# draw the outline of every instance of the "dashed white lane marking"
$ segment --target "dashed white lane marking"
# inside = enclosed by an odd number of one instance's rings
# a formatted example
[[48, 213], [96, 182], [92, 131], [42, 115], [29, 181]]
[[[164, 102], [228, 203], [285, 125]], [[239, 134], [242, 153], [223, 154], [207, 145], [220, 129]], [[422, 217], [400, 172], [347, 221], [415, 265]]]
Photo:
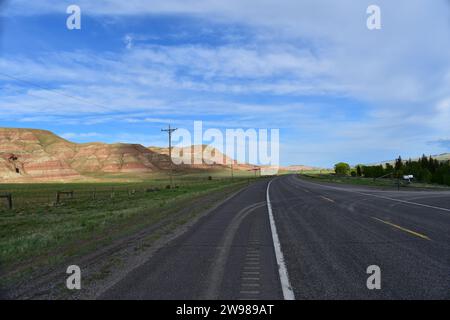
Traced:
[[244, 264], [240, 279], [241, 280], [240, 289], [240, 294], [246, 298], [257, 298], [260, 294], [259, 290], [261, 286], [260, 283], [261, 279], [260, 266], [260, 254], [259, 250], [253, 248], [259, 245], [259, 241], [250, 239], [248, 242], [250, 246], [247, 249], [245, 256]]
[[266, 193], [266, 197], [272, 235], [275, 250], [275, 254], [278, 265], [278, 268], [283, 295], [285, 300], [295, 300], [295, 296], [290, 283], [286, 266], [284, 261], [284, 257], [281, 248], [281, 246], [277, 232], [275, 223], [272, 211], [272, 208], [270, 200], [270, 186], [273, 180], [271, 180], [268, 184]]
[[423, 204], [415, 202], [387, 197], [378, 195], [371, 194], [360, 192], [354, 192], [363, 195], [365, 195], [383, 199], [394, 201], [406, 204], [408, 204], [425, 207], [443, 211], [450, 212], [450, 209], [434, 206]]
[[393, 198], [384, 196], [378, 195], [352, 190], [330, 186], [328, 186], [312, 182], [306, 182], [310, 184], [311, 184], [325, 188], [352, 193], [354, 193], [369, 196], [397, 202], [405, 204], [415, 205], [418, 206], [434, 209], [447, 212], [450, 212], [450, 209], [446, 208], [429, 205], [424, 204], [410, 201]]
[[260, 287], [260, 284], [258, 283], [244, 283], [240, 286], [245, 287]]
[[334, 203], [335, 201], [329, 198], [324, 196], [320, 196], [321, 198], [329, 202], [330, 202]]
[[251, 290], [253, 291], [247, 290], [241, 290], [240, 293], [243, 294], [256, 295], [260, 294], [260, 291], [258, 290]]

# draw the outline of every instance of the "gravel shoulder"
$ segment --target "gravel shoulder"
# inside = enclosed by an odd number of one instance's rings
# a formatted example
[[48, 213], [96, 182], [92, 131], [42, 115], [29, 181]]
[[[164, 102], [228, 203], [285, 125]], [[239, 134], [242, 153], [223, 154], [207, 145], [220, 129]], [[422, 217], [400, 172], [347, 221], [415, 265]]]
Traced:
[[[193, 226], [204, 216], [208, 214], [246, 187], [248, 183], [237, 183], [220, 189], [212, 190], [207, 193], [185, 200], [174, 203], [170, 208], [164, 209], [167, 217], [156, 223], [146, 225], [145, 221], [135, 222], [122, 230], [112, 230], [109, 239], [98, 239], [97, 243], [83, 244], [84, 248], [80, 246], [79, 253], [58, 264], [48, 268], [40, 268], [6, 288], [0, 294], [7, 299], [95, 299], [133, 270], [144, 263], [157, 251], [171, 241], [183, 234]], [[81, 268], [82, 280], [82, 290], [67, 290], [66, 285], [67, 276], [66, 270], [69, 265], [76, 265]]]

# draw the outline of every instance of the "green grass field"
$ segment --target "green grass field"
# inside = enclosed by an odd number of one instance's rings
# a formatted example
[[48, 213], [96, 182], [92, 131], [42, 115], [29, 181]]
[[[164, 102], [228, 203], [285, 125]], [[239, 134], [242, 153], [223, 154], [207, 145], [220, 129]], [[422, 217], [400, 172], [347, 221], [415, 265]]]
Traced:
[[[149, 182], [117, 183], [80, 183], [58, 184], [0, 184], [0, 193], [13, 193], [13, 210], [8, 209], [4, 200], [0, 204], [0, 261], [2, 266], [1, 273], [10, 273], [23, 268], [49, 265], [62, 261], [69, 256], [81, 254], [81, 250], [89, 251], [91, 248], [85, 244], [93, 243], [96, 248], [99, 244], [156, 223], [178, 210], [191, 200], [215, 192], [225, 195], [226, 191], [235, 190], [249, 183], [248, 177], [236, 177], [232, 180], [223, 176], [213, 176], [212, 180], [207, 179], [209, 175], [174, 175], [174, 184], [178, 187], [171, 189], [165, 189], [169, 182], [167, 177], [154, 177]], [[61, 196], [60, 203], [56, 203], [56, 191], [74, 191], [74, 197]]]
[[[387, 179], [377, 179], [360, 177], [342, 176], [338, 176], [331, 174], [308, 173], [306, 174], [302, 174], [301, 177], [308, 179], [325, 182], [341, 183], [346, 184], [368, 186], [380, 187], [391, 188], [397, 188], [397, 180]], [[414, 182], [410, 184], [400, 180], [400, 188], [424, 188], [449, 189], [449, 187], [441, 185]]]

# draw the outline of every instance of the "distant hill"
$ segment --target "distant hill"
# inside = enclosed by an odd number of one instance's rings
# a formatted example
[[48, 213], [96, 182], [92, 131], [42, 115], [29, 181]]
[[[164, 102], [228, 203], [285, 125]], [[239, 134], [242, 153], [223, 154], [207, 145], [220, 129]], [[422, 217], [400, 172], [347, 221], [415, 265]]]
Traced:
[[[170, 168], [170, 161], [167, 148], [158, 148], [154, 147], [148, 148], [138, 144], [121, 144], [91, 143], [77, 144], [64, 139], [49, 131], [32, 129], [0, 128], [0, 182], [29, 182], [52, 181], [69, 181], [86, 180], [93, 175], [101, 177], [102, 174], [135, 174], [164, 172]], [[173, 167], [178, 171], [221, 169], [225, 167], [227, 158], [218, 151], [214, 150], [224, 159], [223, 163], [210, 164], [204, 163], [197, 165], [179, 165]], [[203, 149], [191, 147], [183, 148], [183, 152], [188, 152], [194, 157], [201, 156], [194, 151]], [[235, 164], [235, 170], [244, 170], [251, 166]]]
[[[175, 159], [185, 159], [191, 162], [190, 163], [189, 168], [204, 169], [209, 169], [213, 167], [218, 168], [229, 168], [232, 163], [235, 170], [248, 170], [255, 167], [254, 165], [246, 164], [241, 164], [227, 156], [218, 150], [207, 145], [193, 145], [181, 148], [174, 147], [172, 150], [172, 157]], [[169, 148], [153, 147], [149, 147], [149, 150], [164, 155], [169, 156]], [[209, 146], [210, 150], [206, 150]], [[176, 155], [180, 155], [180, 157], [176, 157]]]
[[440, 161], [446, 161], [450, 160], [450, 153], [444, 153], [439, 155], [433, 156], [431, 157], [435, 158]]
[[291, 166], [281, 167], [280, 166], [280, 170], [285, 171], [291, 171], [295, 172], [300, 171], [305, 171], [320, 170], [321, 168], [309, 166], [303, 165], [289, 165]]

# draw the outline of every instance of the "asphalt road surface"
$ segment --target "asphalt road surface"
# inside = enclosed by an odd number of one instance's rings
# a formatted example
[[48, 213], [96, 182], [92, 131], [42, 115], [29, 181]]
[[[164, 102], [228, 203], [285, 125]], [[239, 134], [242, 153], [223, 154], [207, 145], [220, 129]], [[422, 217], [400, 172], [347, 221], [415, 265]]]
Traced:
[[[160, 250], [151, 258], [102, 295], [101, 299], [361, 299], [450, 299], [450, 191], [385, 191], [374, 188], [314, 183], [291, 175], [258, 182], [245, 189], [203, 218], [187, 232]], [[381, 288], [369, 290], [367, 267], [379, 266]]]

